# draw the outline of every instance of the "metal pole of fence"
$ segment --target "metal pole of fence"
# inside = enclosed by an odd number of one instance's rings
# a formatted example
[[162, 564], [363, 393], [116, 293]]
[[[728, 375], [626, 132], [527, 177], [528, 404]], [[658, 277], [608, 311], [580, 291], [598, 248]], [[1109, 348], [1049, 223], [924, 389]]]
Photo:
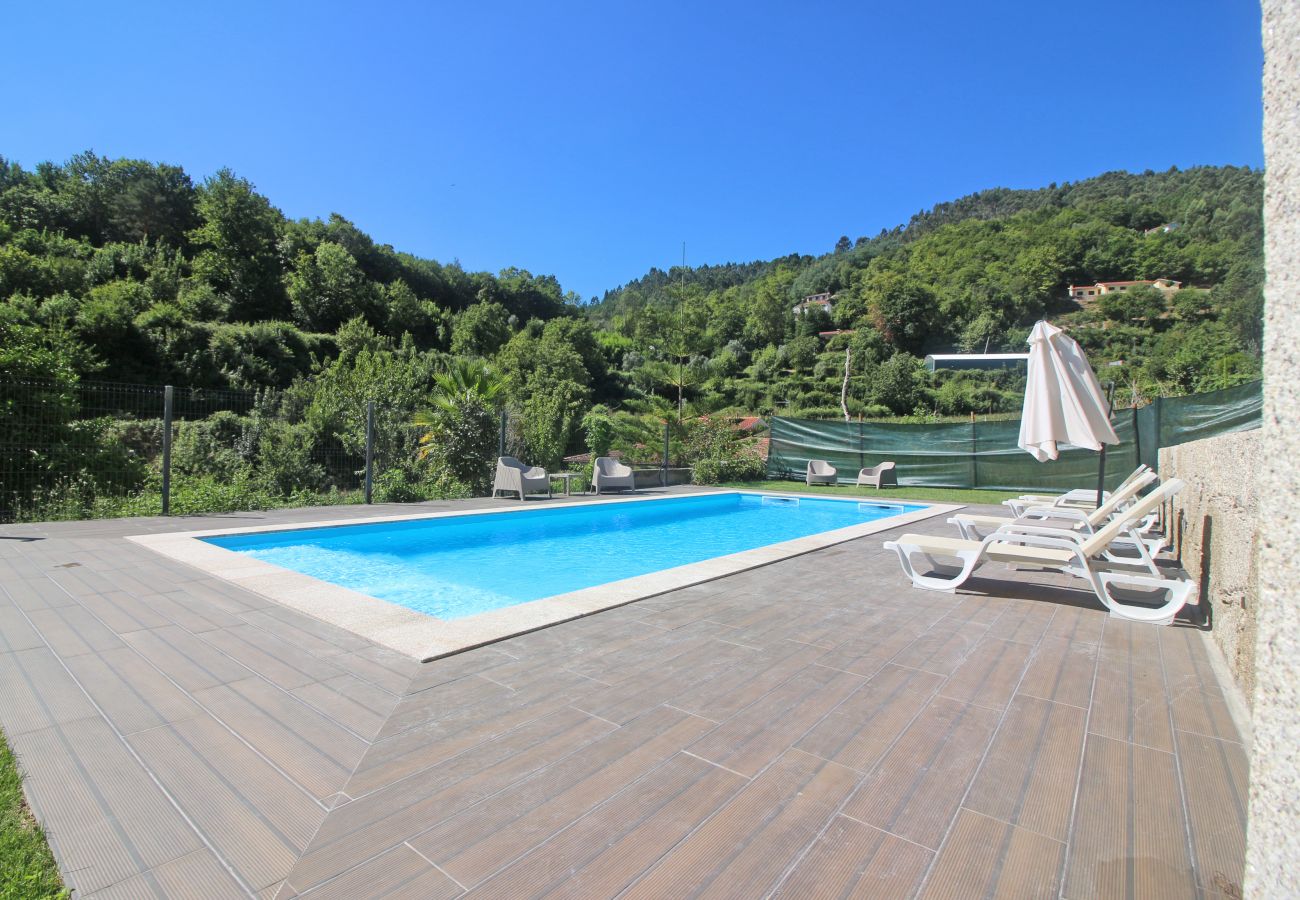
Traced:
[[499, 419], [499, 439], [498, 456], [505, 456], [507, 420], [507, 413], [504, 407], [500, 410]]
[[670, 424], [665, 421], [664, 428], [664, 434], [663, 449], [661, 469], [661, 486], [667, 487], [667, 472], [669, 463], [670, 441]]
[[174, 396], [174, 390], [172, 385], [166, 385], [164, 391], [163, 425], [162, 444], [162, 467], [161, 506], [162, 516], [170, 515], [171, 459], [172, 427]]
[[979, 487], [978, 468], [978, 430], [975, 415], [972, 411], [970, 424], [971, 430], [971, 488], [975, 489]]
[[364, 504], [372, 504], [374, 431], [375, 409], [375, 401], [368, 401], [367, 405], [364, 485]]

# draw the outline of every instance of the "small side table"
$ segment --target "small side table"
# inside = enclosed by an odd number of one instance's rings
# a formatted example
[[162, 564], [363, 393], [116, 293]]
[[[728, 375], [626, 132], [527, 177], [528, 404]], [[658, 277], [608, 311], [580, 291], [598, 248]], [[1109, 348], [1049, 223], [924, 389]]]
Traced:
[[576, 477], [575, 473], [567, 472], [562, 472], [558, 473], [550, 473], [549, 478], [553, 480], [562, 480], [564, 483], [564, 492], [566, 497], [571, 496], [571, 488], [572, 480]]

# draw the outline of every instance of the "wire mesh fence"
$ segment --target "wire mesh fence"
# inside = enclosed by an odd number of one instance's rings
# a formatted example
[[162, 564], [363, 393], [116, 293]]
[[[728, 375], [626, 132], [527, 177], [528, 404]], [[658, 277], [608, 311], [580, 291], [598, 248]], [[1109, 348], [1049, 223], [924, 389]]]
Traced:
[[360, 500], [365, 458], [357, 446], [310, 426], [282, 393], [178, 388], [155, 385], [27, 380], [0, 382], [0, 522], [219, 511]]

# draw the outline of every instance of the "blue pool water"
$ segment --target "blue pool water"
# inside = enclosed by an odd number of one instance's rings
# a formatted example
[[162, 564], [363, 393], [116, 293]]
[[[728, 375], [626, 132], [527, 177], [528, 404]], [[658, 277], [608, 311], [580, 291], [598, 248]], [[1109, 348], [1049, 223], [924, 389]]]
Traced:
[[443, 619], [452, 619], [918, 510], [923, 506], [805, 498], [794, 501], [754, 494], [729, 493], [638, 502], [587, 505], [206, 538], [209, 543]]

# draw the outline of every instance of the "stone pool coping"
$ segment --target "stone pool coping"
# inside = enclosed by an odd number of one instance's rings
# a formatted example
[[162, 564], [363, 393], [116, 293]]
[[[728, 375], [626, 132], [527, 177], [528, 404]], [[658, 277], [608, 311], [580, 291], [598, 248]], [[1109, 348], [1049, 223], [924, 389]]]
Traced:
[[[740, 493], [779, 497], [809, 497], [844, 502], [923, 506], [919, 510], [553, 596], [453, 620], [445, 620], [207, 543], [202, 538], [239, 534], [250, 534], [516, 512], [522, 507], [454, 510], [259, 526], [130, 535], [127, 540], [420, 661], [428, 661], [678, 589], [705, 582], [959, 510], [962, 505], [831, 497], [780, 491], [733, 490], [701, 493]], [[681, 495], [548, 502], [539, 509], [679, 500]]]

